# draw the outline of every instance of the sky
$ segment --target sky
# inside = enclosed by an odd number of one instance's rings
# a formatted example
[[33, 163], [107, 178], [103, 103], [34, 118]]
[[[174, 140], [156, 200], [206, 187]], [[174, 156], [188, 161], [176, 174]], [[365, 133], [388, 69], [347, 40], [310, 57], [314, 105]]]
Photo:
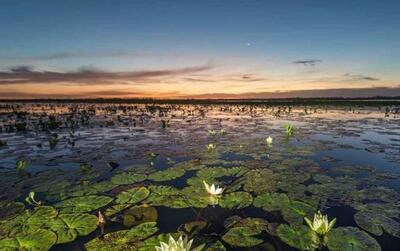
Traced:
[[259, 0], [145, 0], [141, 1], [65, 0], [0, 0], [0, 98], [14, 99], [27, 98], [144, 98], [246, 98], [319, 97], [400, 96], [400, 0], [338, 0], [334, 1], [282, 0], [277, 1]]

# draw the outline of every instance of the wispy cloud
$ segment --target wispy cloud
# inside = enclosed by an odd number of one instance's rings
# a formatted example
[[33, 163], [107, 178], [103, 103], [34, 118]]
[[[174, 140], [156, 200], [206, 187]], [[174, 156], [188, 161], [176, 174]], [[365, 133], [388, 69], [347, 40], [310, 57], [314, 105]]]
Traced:
[[71, 83], [83, 85], [101, 84], [110, 83], [117, 81], [121, 82], [126, 81], [145, 80], [159, 77], [178, 76], [201, 72], [214, 68], [213, 65], [208, 64], [201, 66], [196, 66], [173, 69], [151, 70], [116, 72], [109, 72], [86, 68], [82, 68], [76, 71], [72, 72], [39, 71], [34, 70], [28, 66], [19, 66], [10, 68], [9, 71], [4, 71], [0, 72], [0, 84], [26, 84], [39, 83], [43, 84], [62, 83]]
[[314, 66], [318, 63], [322, 62], [322, 60], [318, 59], [307, 59], [303, 60], [300, 60], [294, 61], [291, 63], [297, 64], [301, 64], [305, 66]]
[[361, 88], [348, 88], [328, 89], [302, 90], [290, 91], [278, 92], [280, 91], [272, 92], [249, 92], [233, 94], [229, 93], [208, 93], [196, 95], [185, 95], [184, 98], [198, 98], [202, 99], [206, 98], [227, 99], [260, 99], [283, 98], [313, 98], [318, 97], [322, 98], [339, 97], [351, 98], [362, 97], [368, 97], [387, 96], [396, 97], [400, 96], [400, 86], [392, 88], [383, 87]]
[[5, 91], [0, 92], [0, 99], [38, 99], [42, 98], [61, 99], [69, 98], [73, 99], [80, 98], [116, 98], [114, 97], [123, 98], [130, 98], [134, 97], [138, 98], [147, 97], [165, 97], [178, 96], [182, 94], [179, 92], [155, 92], [135, 91], [129, 90], [110, 90], [94, 91], [90, 91], [75, 93], [50, 93], [52, 94], [44, 93], [35, 93], [20, 91], [13, 90]]
[[234, 74], [218, 76], [206, 76], [188, 77], [181, 79], [184, 81], [189, 82], [210, 83], [216, 83], [214, 82], [225, 83], [234, 82], [239, 83], [260, 82], [268, 80], [268, 79], [261, 76], [258, 76], [254, 74], [246, 73], [248, 74]]
[[351, 81], [357, 80], [361, 80], [376, 81], [380, 80], [379, 78], [357, 74], [356, 74], [347, 73], [343, 75], [348, 79], [346, 80], [353, 80]]
[[22, 57], [14, 56], [15, 57], [7, 56], [0, 56], [0, 60], [39, 60], [37, 61], [44, 60], [44, 61], [49, 60], [72, 59], [75, 58], [97, 58], [120, 57], [131, 57], [140, 55], [144, 55], [147, 53], [140, 53], [135, 51], [129, 50], [115, 50], [117, 51], [99, 52], [62, 52], [49, 54], [45, 55], [27, 56], [20, 56]]

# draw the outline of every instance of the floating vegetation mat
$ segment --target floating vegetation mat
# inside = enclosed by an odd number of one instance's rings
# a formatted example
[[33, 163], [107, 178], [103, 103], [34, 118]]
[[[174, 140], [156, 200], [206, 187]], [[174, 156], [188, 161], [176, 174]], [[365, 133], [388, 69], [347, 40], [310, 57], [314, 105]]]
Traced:
[[131, 250], [198, 250], [211, 251], [234, 250], [308, 250], [355, 251], [400, 250], [400, 119], [389, 107], [279, 106], [195, 105], [49, 104], [42, 103], [4, 104], [0, 108], [0, 250], [86, 250], [90, 251]]

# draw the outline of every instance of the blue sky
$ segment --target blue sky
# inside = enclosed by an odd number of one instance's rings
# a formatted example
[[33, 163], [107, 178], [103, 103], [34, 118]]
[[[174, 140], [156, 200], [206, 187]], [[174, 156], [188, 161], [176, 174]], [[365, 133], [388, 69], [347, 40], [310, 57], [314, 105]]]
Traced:
[[[350, 88], [397, 87], [399, 83], [400, 55], [400, 1], [299, 1], [224, 0], [218, 1], [166, 1], [158, 0], [136, 1], [86, 1], [58, 0], [39, 1], [0, 0], [0, 84], [0, 91], [15, 93], [22, 89], [24, 84], [5, 81], [16, 75], [8, 75], [10, 67], [29, 66], [32, 71], [50, 71], [66, 73], [79, 72], [83, 69], [92, 71], [123, 72], [178, 70], [178, 74], [140, 79], [123, 79], [113, 76], [113, 80], [106, 83], [90, 82], [86, 77], [73, 83], [47, 82], [43, 84], [33, 77], [30, 82], [37, 96], [42, 89], [43, 95], [56, 94], [63, 87], [69, 91], [88, 85], [105, 91], [110, 88], [150, 94], [157, 90], [163, 90], [167, 93], [193, 94], [216, 93], [266, 92], [326, 88]], [[188, 72], [180, 73], [179, 68], [213, 66], [201, 72]], [[292, 63], [309, 59], [317, 60], [313, 65]], [[46, 85], [54, 91], [46, 94], [43, 89]], [[242, 80], [251, 78], [252, 82], [244, 84]]]

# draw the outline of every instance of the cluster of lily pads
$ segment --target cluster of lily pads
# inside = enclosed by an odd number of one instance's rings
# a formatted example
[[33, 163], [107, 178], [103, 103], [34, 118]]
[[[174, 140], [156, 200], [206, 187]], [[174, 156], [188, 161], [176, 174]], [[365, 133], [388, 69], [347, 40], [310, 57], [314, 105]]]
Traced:
[[[280, 160], [272, 162], [268, 167], [246, 166], [245, 160], [237, 166], [227, 166], [232, 163], [217, 160], [213, 165], [193, 160], [178, 163], [167, 169], [156, 171], [152, 168], [140, 166], [117, 172], [105, 180], [82, 183], [67, 179], [60, 183], [56, 180], [48, 180], [50, 172], [39, 173], [29, 178], [9, 175], [9, 179], [15, 179], [17, 186], [26, 186], [32, 189], [26, 199], [26, 203], [11, 201], [2, 201], [1, 211], [0, 246], [10, 250], [46, 250], [55, 245], [74, 241], [77, 237], [90, 234], [98, 228], [99, 220], [96, 216], [98, 211], [103, 212], [108, 223], [122, 224], [126, 229], [109, 232], [106, 225], [104, 235], [93, 239], [85, 244], [86, 250], [153, 250], [157, 247], [161, 250], [165, 250], [165, 245], [177, 245], [169, 238], [175, 238], [176, 242], [189, 244], [193, 242], [180, 240], [180, 235], [193, 240], [196, 247], [201, 245], [202, 250], [224, 250], [230, 247], [250, 247], [260, 245], [264, 242], [261, 235], [266, 234], [277, 237], [288, 245], [303, 250], [315, 250], [324, 246], [331, 250], [352, 250], [356, 247], [360, 250], [380, 250], [380, 246], [371, 235], [390, 234], [400, 238], [400, 225], [397, 220], [400, 212], [399, 205], [392, 202], [393, 196], [398, 197], [396, 192], [382, 186], [376, 186], [357, 189], [361, 182], [347, 174], [334, 177], [323, 174], [319, 168], [313, 168], [309, 160], [301, 157], [290, 159], [281, 156]], [[159, 207], [178, 208], [192, 208], [198, 210], [212, 210], [216, 207], [235, 210], [253, 207], [281, 217], [283, 221], [271, 221], [261, 218], [243, 218], [239, 216], [231, 216], [225, 220], [225, 230], [208, 238], [207, 229], [211, 224], [206, 221], [186, 224], [172, 233], [160, 233], [157, 224], [157, 212]], [[358, 212], [353, 216], [359, 227], [334, 227], [334, 222], [329, 223], [327, 218], [318, 213], [314, 216], [318, 209], [326, 210], [333, 203], [351, 206]], [[193, 176], [186, 179], [186, 186], [180, 189], [167, 184], [184, 176], [188, 172], [196, 172]], [[19, 162], [17, 167], [26, 169], [24, 162]], [[364, 200], [378, 200], [382, 202], [365, 203]], [[40, 194], [43, 199], [38, 201], [34, 193]], [[84, 165], [83, 170], [90, 172]], [[65, 174], [60, 173], [61, 177], [65, 178]], [[56, 177], [54, 171], [51, 176]]]
[[[70, 172], [54, 169], [38, 172], [30, 172], [28, 160], [21, 159], [15, 164], [15, 170], [5, 170], [0, 177], [0, 250], [47, 250], [78, 242], [83, 250], [155, 250], [160, 251], [180, 250], [213, 251], [246, 248], [266, 250], [284, 249], [288, 246], [301, 250], [382, 250], [376, 239], [380, 236], [400, 239], [400, 208], [398, 192], [385, 186], [385, 182], [393, 177], [382, 175], [378, 176], [374, 169], [361, 166], [352, 166], [327, 170], [320, 167], [312, 158], [318, 146], [292, 145], [289, 137], [302, 137], [300, 130], [288, 123], [279, 129], [281, 134], [228, 144], [223, 141], [230, 139], [231, 130], [223, 129], [206, 131], [209, 144], [190, 148], [191, 155], [184, 159], [168, 159], [166, 168], [158, 168], [155, 162], [162, 154], [150, 152], [146, 163], [125, 166], [112, 162], [107, 163], [110, 169], [102, 169], [88, 162], [80, 163], [78, 169]], [[193, 220], [177, 225], [173, 231], [165, 231], [160, 220], [159, 213], [166, 209], [179, 214], [180, 210], [193, 210], [196, 216]], [[356, 225], [347, 226], [339, 215], [332, 216], [334, 208], [348, 208]], [[243, 158], [231, 160], [223, 159], [226, 154], [237, 155]], [[223, 212], [215, 218], [208, 216], [216, 212]], [[283, 109], [278, 114], [289, 112]], [[249, 218], [248, 212], [254, 212]]]

